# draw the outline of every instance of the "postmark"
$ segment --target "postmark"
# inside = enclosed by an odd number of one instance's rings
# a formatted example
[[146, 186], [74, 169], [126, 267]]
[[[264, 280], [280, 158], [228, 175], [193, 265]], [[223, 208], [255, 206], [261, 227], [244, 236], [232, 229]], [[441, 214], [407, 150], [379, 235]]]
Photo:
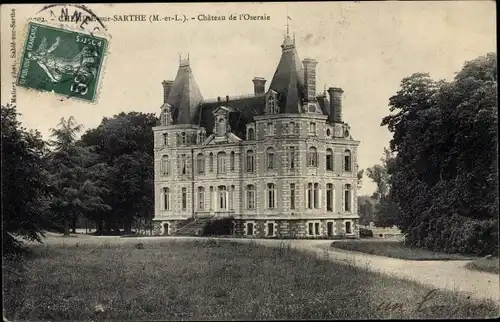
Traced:
[[96, 101], [102, 66], [108, 50], [108, 40], [103, 37], [67, 29], [30, 22], [28, 26], [23, 53], [21, 57], [17, 82], [18, 86], [45, 92], [49, 92], [90, 102]]

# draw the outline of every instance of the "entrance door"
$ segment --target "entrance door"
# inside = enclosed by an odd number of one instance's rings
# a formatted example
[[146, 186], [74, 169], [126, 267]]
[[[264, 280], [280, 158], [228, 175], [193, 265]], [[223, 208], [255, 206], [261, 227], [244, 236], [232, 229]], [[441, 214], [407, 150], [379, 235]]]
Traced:
[[333, 222], [328, 222], [327, 225], [327, 235], [328, 237], [332, 237], [333, 235]]

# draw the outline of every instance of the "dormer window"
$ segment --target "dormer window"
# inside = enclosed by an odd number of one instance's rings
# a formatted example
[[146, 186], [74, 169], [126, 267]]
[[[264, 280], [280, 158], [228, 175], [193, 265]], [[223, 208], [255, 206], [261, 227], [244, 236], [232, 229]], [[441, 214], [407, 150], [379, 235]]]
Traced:
[[219, 136], [223, 136], [226, 132], [226, 123], [224, 118], [220, 118], [218, 119], [217, 128], [217, 135]]
[[280, 111], [278, 111], [278, 107], [276, 103], [276, 98], [275, 100], [274, 96], [270, 96], [268, 97], [267, 106], [267, 110], [268, 114], [276, 114]]
[[255, 140], [255, 130], [253, 128], [249, 128], [248, 131], [247, 140]]

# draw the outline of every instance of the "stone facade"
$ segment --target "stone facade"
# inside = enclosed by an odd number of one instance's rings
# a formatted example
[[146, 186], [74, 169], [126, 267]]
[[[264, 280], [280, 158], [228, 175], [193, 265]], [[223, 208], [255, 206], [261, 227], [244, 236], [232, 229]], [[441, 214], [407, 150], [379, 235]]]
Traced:
[[[155, 234], [170, 234], [180, 227], [190, 217], [234, 217], [234, 235], [275, 238], [333, 238], [358, 236], [357, 191], [357, 149], [360, 141], [353, 140], [347, 124], [341, 120], [341, 90], [331, 88], [329, 100], [326, 92], [315, 96], [315, 60], [307, 59], [301, 64], [295, 49], [295, 42], [288, 37], [284, 40], [282, 58], [267, 92], [262, 93], [265, 80], [261, 78], [254, 79], [255, 91], [253, 96], [227, 98], [204, 102], [198, 89], [187, 60], [182, 61], [175, 81], [164, 81], [164, 102], [161, 113], [161, 124], [154, 128], [155, 156]], [[164, 233], [163, 224], [168, 224], [168, 231]]]

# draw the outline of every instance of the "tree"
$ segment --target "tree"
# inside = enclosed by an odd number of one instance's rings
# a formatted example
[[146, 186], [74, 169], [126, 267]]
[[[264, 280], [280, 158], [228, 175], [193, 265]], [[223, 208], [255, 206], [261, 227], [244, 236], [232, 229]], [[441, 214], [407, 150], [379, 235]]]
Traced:
[[374, 217], [374, 210], [373, 201], [371, 197], [369, 196], [359, 196], [358, 199], [358, 212], [360, 217], [359, 221], [361, 225], [368, 225], [374, 220], [373, 215]]
[[[50, 173], [49, 180], [53, 198], [50, 205], [52, 213], [54, 214], [56, 219], [62, 219], [65, 236], [69, 234], [69, 224], [71, 220], [74, 224], [79, 216], [84, 213], [107, 210], [110, 207], [103, 202], [101, 195], [106, 192], [105, 188], [101, 186], [102, 183], [99, 178], [106, 175], [106, 167], [102, 164], [96, 163], [96, 158], [88, 147], [81, 147], [76, 144], [76, 137], [82, 126], [76, 123], [75, 118], [71, 117], [66, 121], [63, 117], [56, 128], [51, 129], [53, 139], [48, 143], [55, 149], [48, 155], [48, 168]], [[75, 226], [73, 223], [73, 232], [75, 232]]]
[[357, 172], [357, 187], [359, 190], [362, 186], [362, 180], [364, 172], [364, 169], [362, 169]]
[[15, 237], [21, 237], [28, 240], [40, 242], [44, 236], [43, 231], [48, 224], [44, 214], [49, 196], [46, 173], [44, 169], [43, 158], [45, 151], [45, 144], [39, 132], [26, 130], [17, 119], [18, 114], [15, 106], [7, 104], [6, 106], [1, 106], [1, 131], [2, 135], [1, 152], [2, 159], [1, 166], [2, 225], [3, 247], [4, 255], [12, 255], [23, 251], [23, 243]]
[[389, 169], [391, 189], [389, 195], [399, 209], [397, 224], [406, 235], [406, 240], [410, 245], [451, 252], [471, 252], [480, 253], [497, 250], [498, 203], [497, 144], [498, 116], [496, 86], [496, 54], [492, 53], [466, 63], [452, 82], [434, 81], [426, 74], [415, 74], [402, 80], [400, 91], [390, 98], [390, 111], [395, 113], [384, 118], [382, 122], [393, 135], [390, 145], [391, 151], [397, 153]]

